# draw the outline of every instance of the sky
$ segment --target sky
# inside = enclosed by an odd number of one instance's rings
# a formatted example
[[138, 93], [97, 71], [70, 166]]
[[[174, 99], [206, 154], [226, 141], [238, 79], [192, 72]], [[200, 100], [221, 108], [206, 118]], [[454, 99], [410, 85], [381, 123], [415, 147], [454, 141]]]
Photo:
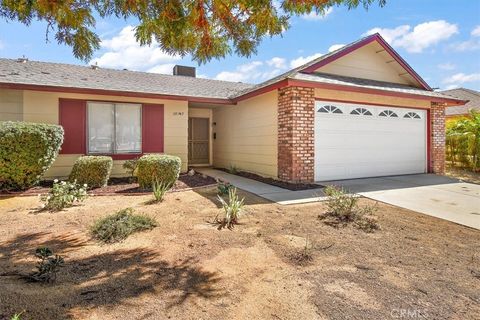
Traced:
[[[170, 56], [161, 51], [156, 43], [149, 47], [142, 47], [137, 44], [133, 36], [134, 20], [113, 19], [97, 20], [96, 31], [102, 40], [101, 49], [95, 52], [91, 63], [97, 63], [100, 67], [143, 71], [170, 74], [175, 64], [193, 66], [197, 67], [197, 76], [215, 79], [253, 83], [259, 83], [348, 43], [375, 32], [379, 32], [424, 79], [432, 88], [449, 89], [460, 87], [480, 90], [480, 0], [387, 0], [387, 5], [382, 8], [375, 4], [367, 10], [361, 7], [350, 10], [344, 7], [332, 7], [322, 15], [312, 14], [291, 18], [291, 27], [280, 36], [265, 38], [258, 48], [258, 53], [248, 58], [232, 55], [200, 66], [188, 57]], [[28, 27], [16, 22], [8, 22], [0, 20], [0, 58], [16, 58], [25, 56], [31, 60], [57, 62], [86, 65], [86, 63], [75, 58], [70, 48], [64, 45], [58, 45], [53, 37], [46, 43], [46, 23], [34, 22]]]

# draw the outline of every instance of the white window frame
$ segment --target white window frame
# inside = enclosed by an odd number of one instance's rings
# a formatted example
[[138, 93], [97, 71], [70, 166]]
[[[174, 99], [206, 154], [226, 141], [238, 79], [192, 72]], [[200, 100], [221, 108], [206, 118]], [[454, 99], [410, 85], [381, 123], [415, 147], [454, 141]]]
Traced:
[[[87, 101], [86, 116], [87, 123], [86, 134], [87, 154], [92, 155], [107, 155], [138, 154], [142, 154], [143, 138], [142, 133], [143, 133], [142, 110], [142, 103], [119, 102], [99, 101]], [[89, 113], [89, 108], [90, 104], [100, 104], [113, 105], [114, 112], [113, 119], [113, 138], [112, 142], [113, 146], [112, 148], [112, 152], [100, 152], [90, 151], [90, 134]], [[116, 105], [127, 105], [138, 106], [140, 107], [140, 111], [139, 115], [140, 119], [140, 151], [127, 151], [117, 152], [116, 147]]]

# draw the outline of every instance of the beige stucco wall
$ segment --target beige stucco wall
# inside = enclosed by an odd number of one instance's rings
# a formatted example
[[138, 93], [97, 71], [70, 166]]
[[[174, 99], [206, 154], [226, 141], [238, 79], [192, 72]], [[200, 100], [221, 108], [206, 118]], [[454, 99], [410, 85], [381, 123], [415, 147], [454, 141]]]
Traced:
[[213, 143], [213, 165], [217, 167], [222, 167], [227, 168], [233, 165], [240, 169], [256, 173], [264, 176], [277, 177], [277, 139], [278, 135], [277, 120], [277, 97], [278, 93], [275, 89], [274, 91], [257, 96], [240, 102], [236, 105], [232, 106], [224, 106], [215, 108], [213, 112], [213, 120], [216, 124], [213, 129], [217, 136]]
[[320, 67], [317, 71], [332, 74], [358, 78], [368, 79], [404, 84], [416, 84], [409, 74], [403, 74], [406, 72], [399, 64], [395, 62], [394, 58], [377, 43], [373, 42], [350, 53], [324, 66]]
[[356, 102], [363, 102], [367, 103], [391, 105], [402, 107], [423, 108], [430, 108], [431, 104], [430, 101], [426, 100], [415, 99], [399, 97], [377, 95], [361, 93], [350, 92], [316, 88], [315, 91], [315, 98], [320, 99], [329, 99], [349, 101]]
[[[0, 101], [2, 101], [0, 109], [0, 121], [11, 120], [20, 120], [32, 122], [58, 124], [58, 108], [59, 98], [64, 98], [123, 102], [163, 104], [165, 109], [164, 132], [164, 149], [165, 153], [179, 156], [182, 160], [182, 171], [187, 171], [188, 162], [187, 148], [188, 106], [188, 102], [184, 101], [125, 97], [83, 94], [77, 94], [50, 92], [31, 91], [17, 91], [16, 93], [6, 92], [2, 90], [0, 93]], [[46, 174], [44, 178], [61, 177], [68, 176], [75, 159], [81, 155], [60, 155]], [[112, 172], [112, 176], [124, 175], [124, 171], [122, 167], [123, 161], [115, 160]], [[7, 101], [7, 98], [16, 102], [10, 103], [8, 108], [4, 106], [3, 100]], [[19, 92], [20, 92], [22, 109], [17, 106], [19, 99]], [[17, 110], [13, 112], [4, 112], [4, 109]], [[12, 114], [16, 114], [16, 119], [12, 119]]]
[[0, 88], [0, 121], [23, 121], [23, 93], [21, 90], [3, 89]]

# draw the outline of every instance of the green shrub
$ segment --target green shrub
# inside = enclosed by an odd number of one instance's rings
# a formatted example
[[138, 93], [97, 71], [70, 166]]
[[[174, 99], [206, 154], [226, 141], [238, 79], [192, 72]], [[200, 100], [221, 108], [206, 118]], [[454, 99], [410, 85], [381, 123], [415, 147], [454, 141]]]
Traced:
[[230, 188], [228, 192], [229, 197], [228, 202], [218, 195], [217, 196], [222, 205], [225, 215], [223, 219], [219, 220], [217, 215], [215, 222], [219, 224], [219, 229], [225, 228], [232, 229], [234, 225], [238, 223], [238, 219], [240, 215], [243, 210], [244, 202], [244, 197], [240, 200], [238, 197], [236, 188]]
[[133, 181], [136, 174], [137, 165], [138, 161], [138, 158], [135, 159], [125, 160], [122, 166], [130, 176], [130, 180]]
[[352, 222], [355, 227], [366, 232], [372, 232], [380, 228], [377, 219], [374, 215], [377, 210], [377, 205], [369, 205], [359, 206], [358, 203], [359, 197], [354, 194], [350, 194], [344, 190], [335, 186], [327, 186], [324, 191], [328, 197], [326, 201], [327, 211], [318, 217], [326, 222], [324, 223], [334, 226], [344, 226], [349, 223]]
[[108, 181], [113, 164], [112, 158], [108, 156], [82, 156], [76, 160], [69, 177], [69, 181], [76, 181], [80, 184], [87, 184], [91, 188], [101, 187], [106, 186]]
[[358, 202], [358, 196], [347, 193], [346, 191], [340, 188], [333, 186], [327, 186], [324, 191], [328, 198], [326, 202], [329, 214], [338, 218], [339, 220], [347, 222], [354, 220], [357, 213], [356, 209]]
[[63, 136], [64, 132], [62, 127], [57, 125], [31, 123], [23, 122], [0, 122], [0, 189], [9, 190], [27, 189], [35, 185], [40, 179], [56, 158], [63, 142]]
[[49, 193], [41, 196], [41, 201], [44, 203], [43, 208], [47, 210], [58, 211], [71, 206], [76, 202], [81, 202], [87, 198], [87, 185], [85, 184], [81, 186], [75, 182], [70, 182], [54, 180], [54, 183]]
[[37, 266], [37, 270], [28, 277], [32, 280], [39, 282], [52, 282], [56, 280], [56, 277], [60, 267], [64, 266], [64, 260], [61, 256], [53, 254], [52, 250], [47, 247], [41, 247], [36, 249], [35, 255], [39, 260]]
[[473, 172], [480, 170], [480, 112], [473, 109], [471, 109], [468, 116], [447, 121], [446, 128], [446, 160], [453, 166], [458, 166], [471, 169]]
[[222, 182], [218, 181], [217, 187], [217, 191], [218, 195], [223, 196], [228, 194], [230, 189], [233, 187], [232, 185], [226, 182]]
[[137, 178], [141, 188], [151, 188], [154, 182], [158, 180], [159, 182], [167, 184], [170, 189], [179, 177], [181, 166], [181, 161], [179, 157], [175, 156], [159, 154], [150, 154], [142, 156], [138, 161], [137, 168]]
[[158, 225], [153, 218], [143, 215], [133, 214], [133, 208], [126, 208], [106, 217], [96, 221], [91, 228], [91, 234], [96, 239], [106, 243], [111, 243], [120, 241], [125, 239], [130, 235], [136, 232], [152, 229]]

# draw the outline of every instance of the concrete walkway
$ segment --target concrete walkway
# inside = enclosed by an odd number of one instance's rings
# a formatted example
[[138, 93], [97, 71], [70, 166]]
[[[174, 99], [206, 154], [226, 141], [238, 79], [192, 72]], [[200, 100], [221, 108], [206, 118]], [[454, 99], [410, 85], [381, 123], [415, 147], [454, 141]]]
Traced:
[[[409, 175], [321, 182], [322, 185], [335, 185], [345, 188], [348, 192], [356, 193], [368, 198], [432, 216], [474, 228], [480, 230], [480, 185], [472, 184], [442, 176], [430, 174]], [[257, 195], [270, 201], [284, 205], [305, 203], [325, 200], [325, 195], [321, 188], [301, 191], [292, 191], [227, 173], [223, 171], [207, 168], [198, 168], [197, 171], [229, 183], [239, 188]]]
[[351, 192], [379, 201], [464, 225], [480, 230], [480, 185], [462, 182], [458, 180], [431, 174], [417, 174], [413, 175], [358, 179], [324, 182], [321, 183], [327, 186], [328, 184], [340, 186]]
[[195, 170], [198, 172], [229, 183], [241, 189], [257, 195], [270, 201], [283, 205], [305, 203], [319, 201], [325, 199], [325, 196], [321, 188], [308, 190], [296, 191], [292, 191], [253, 180], [235, 175], [230, 174], [226, 172], [209, 168], [196, 168]]

